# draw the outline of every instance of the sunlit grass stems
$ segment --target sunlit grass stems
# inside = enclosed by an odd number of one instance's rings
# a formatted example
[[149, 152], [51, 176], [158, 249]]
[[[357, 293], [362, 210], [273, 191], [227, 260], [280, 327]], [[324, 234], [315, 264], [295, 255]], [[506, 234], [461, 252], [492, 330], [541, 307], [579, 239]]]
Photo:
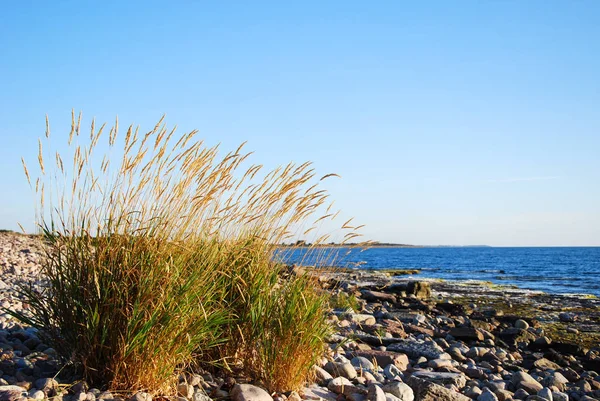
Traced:
[[[193, 364], [219, 362], [225, 366], [241, 366], [245, 373], [272, 390], [290, 390], [298, 387], [309, 375], [311, 365], [320, 354], [328, 328], [323, 317], [328, 305], [308, 276], [291, 276], [284, 280], [281, 266], [272, 260], [278, 244], [319, 231], [337, 217], [309, 163], [288, 165], [263, 174], [262, 165], [249, 165], [242, 147], [221, 157], [216, 147], [206, 147], [196, 139], [196, 130], [181, 136], [166, 128], [162, 118], [146, 135], [130, 125], [123, 141], [117, 139], [118, 122], [109, 130], [92, 122], [89, 138], [80, 135], [81, 119], [73, 114], [68, 140], [73, 160], [65, 163], [59, 153], [49, 155], [41, 140], [38, 151], [39, 176], [33, 182], [24, 161], [25, 175], [37, 194], [37, 223], [47, 242], [47, 257], [42, 268], [51, 286], [43, 292], [24, 287], [32, 315], [18, 317], [43, 331], [64, 360], [79, 366], [84, 376], [92, 385], [125, 391], [143, 390], [166, 394], [172, 393], [177, 373]], [[343, 241], [355, 240], [358, 230], [347, 221], [341, 226]], [[314, 245], [330, 242], [330, 234], [315, 235]], [[49, 144], [50, 128], [46, 122], [46, 139]]]

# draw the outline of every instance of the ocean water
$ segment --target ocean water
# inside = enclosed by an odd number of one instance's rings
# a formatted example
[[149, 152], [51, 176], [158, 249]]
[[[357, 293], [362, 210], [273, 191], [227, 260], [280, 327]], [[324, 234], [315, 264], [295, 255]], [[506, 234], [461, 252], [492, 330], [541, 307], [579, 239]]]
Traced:
[[[319, 258], [327, 265], [333, 264], [344, 267], [359, 266], [363, 269], [420, 269], [421, 273], [412, 277], [439, 278], [449, 280], [484, 280], [499, 284], [514, 285], [524, 289], [539, 290], [550, 293], [571, 293], [600, 295], [600, 247], [445, 247], [403, 248], [383, 247], [364, 250], [341, 248], [318, 249]], [[286, 262], [308, 265], [315, 265], [316, 253], [307, 254], [306, 248], [291, 250], [282, 250]]]

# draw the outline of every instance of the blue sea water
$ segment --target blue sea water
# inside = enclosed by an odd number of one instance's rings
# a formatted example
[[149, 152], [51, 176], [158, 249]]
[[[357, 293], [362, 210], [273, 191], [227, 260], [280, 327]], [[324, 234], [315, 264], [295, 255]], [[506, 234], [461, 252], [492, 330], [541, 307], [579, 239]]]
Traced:
[[[449, 280], [484, 280], [499, 284], [514, 285], [526, 289], [539, 290], [550, 293], [572, 293], [600, 295], [600, 247], [439, 247], [405, 248], [382, 247], [364, 250], [341, 248], [318, 249], [319, 258], [327, 265], [331, 265], [333, 260], [335, 265], [346, 267], [359, 266], [363, 269], [420, 269], [421, 273], [413, 277], [438, 278]], [[301, 248], [285, 252], [287, 262], [314, 266], [316, 258], [315, 253], [307, 254], [306, 249]]]

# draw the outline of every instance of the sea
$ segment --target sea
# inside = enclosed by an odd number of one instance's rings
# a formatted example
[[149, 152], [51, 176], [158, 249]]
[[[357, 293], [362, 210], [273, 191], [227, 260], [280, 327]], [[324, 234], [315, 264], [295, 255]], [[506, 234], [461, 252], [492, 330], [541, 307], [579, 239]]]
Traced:
[[600, 247], [410, 247], [375, 247], [364, 250], [345, 248], [321, 248], [310, 252], [305, 248], [283, 249], [279, 253], [287, 263], [344, 267], [378, 270], [379, 269], [418, 269], [419, 273], [412, 276], [416, 279], [420, 277], [450, 280], [479, 280], [549, 293], [572, 294], [588, 294], [600, 297]]

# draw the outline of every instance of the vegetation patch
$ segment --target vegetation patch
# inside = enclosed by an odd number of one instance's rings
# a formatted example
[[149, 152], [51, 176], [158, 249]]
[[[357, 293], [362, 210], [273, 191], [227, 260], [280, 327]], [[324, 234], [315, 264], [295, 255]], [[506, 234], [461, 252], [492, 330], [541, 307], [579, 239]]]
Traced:
[[[314, 232], [324, 223], [337, 218], [309, 163], [292, 164], [264, 173], [261, 165], [246, 165], [250, 153], [242, 153], [243, 146], [221, 157], [217, 147], [206, 147], [196, 139], [197, 131], [179, 136], [161, 120], [145, 135], [131, 125], [122, 141], [118, 139], [118, 120], [110, 130], [91, 124], [90, 136], [80, 135], [81, 117], [73, 115], [69, 138], [70, 160], [58, 153], [47, 152], [51, 132], [47, 121], [45, 141], [40, 140], [38, 153], [39, 175], [33, 178], [24, 162], [25, 174], [37, 197], [37, 224], [48, 246], [43, 271], [51, 285], [46, 291], [23, 287], [32, 314], [14, 314], [24, 322], [37, 328], [66, 362], [76, 366], [91, 385], [116, 391], [146, 391], [168, 395], [174, 394], [178, 373], [199, 366], [235, 367], [273, 392], [297, 389], [308, 378], [312, 364], [321, 356], [329, 329], [325, 317], [329, 300], [317, 290], [314, 280], [305, 275], [292, 275], [282, 280], [282, 264], [273, 261], [278, 244]], [[359, 237], [349, 220], [341, 226], [345, 242]], [[313, 244], [330, 242], [329, 234], [315, 237]], [[108, 149], [104, 155], [96, 154], [102, 149]]]

